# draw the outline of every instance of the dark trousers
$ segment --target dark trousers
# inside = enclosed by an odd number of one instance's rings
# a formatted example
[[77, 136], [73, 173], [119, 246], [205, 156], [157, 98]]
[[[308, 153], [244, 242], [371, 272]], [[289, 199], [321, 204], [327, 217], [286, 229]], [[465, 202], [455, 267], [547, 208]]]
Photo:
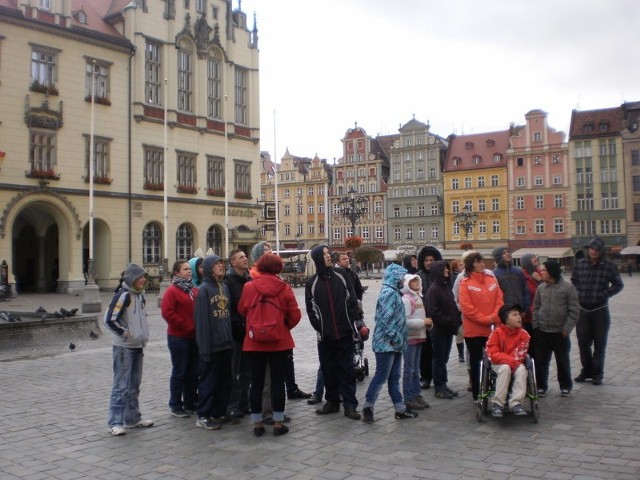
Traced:
[[248, 407], [249, 401], [250, 369], [249, 362], [245, 353], [242, 351], [243, 341], [233, 340], [232, 370], [232, 385], [227, 411], [240, 411], [244, 412]]
[[426, 341], [421, 344], [420, 371], [420, 379], [429, 383], [433, 380], [433, 367], [432, 363], [433, 351], [432, 343], [431, 339], [429, 335], [427, 335]]
[[531, 356], [530, 357], [536, 361], [536, 341], [532, 324], [523, 322], [522, 327], [529, 333], [530, 337], [530, 341], [527, 353]]
[[293, 349], [287, 350], [287, 358], [285, 383], [286, 389], [287, 394], [292, 394], [299, 389], [297, 384], [295, 380], [295, 369], [294, 362]]
[[589, 378], [602, 379], [604, 370], [605, 355], [610, 324], [610, 314], [608, 306], [595, 311], [589, 312], [581, 310], [579, 320], [576, 329], [577, 336], [583, 375]]
[[262, 413], [262, 398], [265, 380], [266, 369], [268, 364], [270, 371], [270, 401], [273, 412], [284, 412], [285, 406], [285, 380], [287, 364], [287, 358], [289, 351], [268, 352], [244, 352], [249, 361], [251, 373], [251, 383], [249, 396], [252, 414]]
[[225, 415], [232, 382], [231, 366], [232, 358], [232, 349], [227, 349], [222, 351], [216, 352], [208, 356], [200, 356], [197, 412], [199, 417], [221, 417]]
[[561, 389], [572, 390], [573, 382], [571, 377], [570, 356], [571, 342], [569, 336], [565, 337], [559, 332], [553, 333], [549, 333], [538, 330], [534, 330], [536, 350], [536, 378], [538, 389], [548, 390], [548, 382], [549, 368], [552, 354], [555, 355], [557, 370], [557, 377]]
[[465, 342], [469, 353], [469, 360], [471, 373], [472, 391], [473, 399], [476, 400], [478, 396], [480, 383], [480, 364], [483, 357], [483, 353], [488, 337], [472, 337], [470, 338], [465, 338]]
[[431, 339], [433, 354], [432, 358], [433, 372], [433, 381], [436, 388], [444, 386], [448, 383], [447, 363], [450, 355], [453, 341], [453, 335], [435, 335], [431, 334]]
[[197, 399], [198, 365], [199, 360], [197, 342], [192, 339], [168, 335], [168, 348], [170, 353], [172, 365], [172, 370], [170, 378], [170, 394], [169, 405], [171, 409], [177, 409], [184, 408], [188, 410], [195, 410]]
[[338, 405], [340, 401], [340, 394], [342, 396], [345, 408], [356, 408], [358, 404], [356, 397], [356, 383], [354, 363], [355, 347], [353, 338], [350, 336], [334, 340], [318, 342], [318, 351], [321, 369], [325, 384], [327, 401]]

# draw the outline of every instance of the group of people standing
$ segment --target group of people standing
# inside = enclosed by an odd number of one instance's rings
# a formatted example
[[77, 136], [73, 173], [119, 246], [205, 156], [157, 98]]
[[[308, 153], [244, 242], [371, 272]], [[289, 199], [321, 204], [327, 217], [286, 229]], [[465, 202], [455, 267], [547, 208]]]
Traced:
[[[596, 236], [587, 246], [587, 256], [578, 262], [569, 282], [563, 279], [560, 265], [552, 259], [540, 265], [535, 255], [522, 256], [522, 268], [514, 266], [507, 247], [494, 248], [495, 270], [486, 270], [481, 253], [467, 250], [460, 261], [444, 262], [438, 248], [428, 245], [402, 263], [387, 266], [376, 306], [372, 349], [376, 358], [376, 369], [366, 393], [362, 415], [357, 411], [356, 378], [354, 368], [355, 340], [369, 337], [362, 310], [362, 286], [348, 259], [333, 261], [327, 246], [317, 246], [309, 253], [317, 271], [305, 284], [305, 309], [311, 325], [316, 332], [319, 363], [318, 384], [313, 396], [301, 391], [295, 382], [292, 329], [299, 323], [302, 315], [290, 286], [279, 277], [284, 264], [265, 241], [256, 244], [251, 251], [252, 269], [245, 251], [235, 250], [229, 254], [229, 268], [217, 254], [174, 263], [171, 284], [163, 296], [161, 310], [167, 325], [168, 346], [172, 363], [169, 402], [170, 414], [179, 417], [197, 416], [196, 426], [213, 431], [250, 413], [256, 437], [265, 434], [265, 425], [274, 425], [274, 437], [288, 433], [285, 399], [308, 398], [310, 404], [326, 400], [316, 411], [319, 416], [339, 412], [342, 404], [345, 417], [373, 424], [375, 401], [386, 382], [397, 419], [415, 418], [429, 404], [420, 393], [433, 382], [435, 398], [452, 399], [460, 394], [448, 386], [447, 365], [454, 337], [462, 331], [468, 354], [471, 393], [475, 401], [478, 396], [480, 363], [485, 352], [511, 367], [502, 369], [502, 383], [516, 373], [525, 352], [537, 360], [538, 396], [547, 394], [550, 356], [556, 356], [561, 396], [570, 396], [573, 385], [569, 359], [571, 330], [576, 326], [582, 369], [575, 382], [603, 383], [605, 350], [610, 322], [608, 299], [624, 288], [616, 266], [604, 257], [604, 242]], [[103, 319], [113, 335], [113, 380], [108, 423], [112, 435], [123, 435], [126, 428], [153, 426], [153, 422], [141, 417], [138, 401], [144, 347], [148, 339], [144, 294], [146, 276], [143, 267], [129, 263]], [[516, 335], [519, 341], [497, 343], [513, 345], [513, 351], [491, 349], [493, 335]], [[494, 397], [494, 416], [501, 416], [507, 391]], [[518, 395], [512, 395], [511, 411], [519, 416]], [[464, 362], [464, 350], [459, 348], [459, 358]]]

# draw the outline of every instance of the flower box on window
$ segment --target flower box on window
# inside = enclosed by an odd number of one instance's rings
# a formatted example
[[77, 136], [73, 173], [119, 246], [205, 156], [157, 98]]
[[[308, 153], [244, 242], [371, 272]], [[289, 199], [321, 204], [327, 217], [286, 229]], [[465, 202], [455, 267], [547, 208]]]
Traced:
[[58, 90], [52, 85], [44, 85], [37, 81], [33, 81], [30, 87], [30, 91], [36, 92], [43, 93], [56, 96], [59, 94]]
[[[94, 98], [94, 103], [109, 106], [111, 106], [111, 103], [108, 97], [104, 97], [96, 96]], [[85, 101], [90, 102], [91, 102], [91, 95], [87, 95], [85, 98]]]
[[[93, 181], [94, 184], [109, 185], [112, 183], [113, 179], [105, 176], [94, 176]], [[88, 175], [84, 177], [85, 183], [89, 183], [89, 177]]]
[[60, 175], [55, 174], [55, 172], [51, 169], [42, 170], [38, 169], [33, 169], [30, 171], [24, 173], [27, 178], [35, 178], [44, 179], [59, 180]]
[[251, 193], [249, 192], [236, 192], [235, 194], [235, 198], [242, 199], [251, 199], [252, 197]]
[[196, 194], [198, 190], [197, 186], [193, 185], [178, 185], [176, 190], [180, 193], [183, 193]]
[[164, 190], [164, 184], [162, 183], [145, 183], [144, 185], [144, 189], [147, 190], [159, 191]]
[[220, 197], [224, 197], [225, 195], [225, 190], [220, 188], [211, 188], [207, 190], [207, 195], [212, 196]]

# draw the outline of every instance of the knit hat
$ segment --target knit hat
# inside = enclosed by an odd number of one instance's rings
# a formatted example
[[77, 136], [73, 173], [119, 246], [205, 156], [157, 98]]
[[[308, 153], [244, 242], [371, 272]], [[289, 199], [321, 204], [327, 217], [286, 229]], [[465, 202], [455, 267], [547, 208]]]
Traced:
[[522, 315], [523, 311], [522, 307], [518, 304], [505, 304], [500, 308], [499, 313], [499, 317], [502, 323], [506, 323], [507, 320], [510, 312], [513, 310], [519, 311]]
[[492, 256], [494, 260], [496, 265], [498, 265], [502, 260], [502, 256], [505, 250], [508, 250], [508, 248], [503, 246], [502, 247], [498, 247], [494, 248], [492, 252]]
[[258, 243], [252, 248], [250, 255], [253, 262], [257, 262], [259, 259], [264, 253], [264, 247], [267, 243], [266, 241], [262, 241]]
[[549, 275], [556, 281], [560, 279], [562, 274], [560, 265], [557, 261], [553, 260], [549, 260], [543, 263], [543, 264]]
[[123, 275], [123, 281], [127, 286], [132, 287], [133, 283], [139, 278], [147, 274], [143, 267], [139, 265], [134, 263], [130, 263], [126, 268]]
[[534, 260], [537, 256], [531, 253], [525, 253], [521, 258], [521, 263], [522, 269], [526, 271], [530, 274], [531, 274], [535, 271], [535, 267], [533, 263], [533, 258]]

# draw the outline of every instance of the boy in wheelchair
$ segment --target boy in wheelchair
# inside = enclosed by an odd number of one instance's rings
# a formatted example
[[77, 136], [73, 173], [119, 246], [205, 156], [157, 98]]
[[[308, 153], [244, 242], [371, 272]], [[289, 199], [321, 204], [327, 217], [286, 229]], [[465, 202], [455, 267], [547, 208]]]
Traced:
[[[491, 412], [493, 417], [502, 417], [507, 397], [509, 393], [509, 409], [515, 416], [526, 416], [528, 412], [521, 406], [526, 394], [527, 382], [527, 371], [524, 363], [527, 353], [530, 340], [530, 336], [522, 327], [522, 306], [517, 305], [505, 305], [498, 311], [502, 324], [491, 333], [486, 345], [486, 353], [497, 376]], [[511, 392], [508, 391], [511, 383]]]

